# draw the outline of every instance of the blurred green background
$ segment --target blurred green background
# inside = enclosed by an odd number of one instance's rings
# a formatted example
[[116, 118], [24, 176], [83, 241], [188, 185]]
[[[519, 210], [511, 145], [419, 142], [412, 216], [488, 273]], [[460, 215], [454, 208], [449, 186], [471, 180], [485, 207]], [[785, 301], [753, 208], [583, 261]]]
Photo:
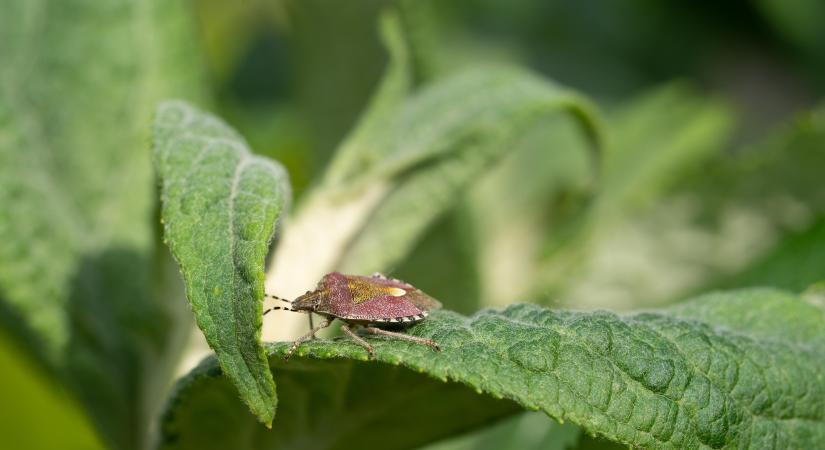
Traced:
[[[379, 82], [388, 59], [377, 32], [378, 15], [389, 6], [398, 8], [409, 31], [417, 84], [429, 83], [467, 66], [502, 62], [522, 66], [585, 94], [603, 110], [608, 137], [600, 190], [593, 198], [585, 163], [579, 156], [583, 141], [563, 120], [526, 136], [522, 145], [470, 188], [458, 203], [433, 226], [391, 275], [411, 280], [455, 310], [466, 313], [487, 306], [526, 300], [582, 308], [607, 307], [620, 310], [663, 304], [709, 288], [764, 284], [799, 290], [822, 277], [825, 260], [824, 121], [820, 104], [825, 88], [825, 4], [817, 0], [758, 0], [747, 2], [619, 0], [611, 2], [587, 0], [412, 0], [249, 0], [238, 2], [198, 0], [184, 4], [195, 38], [180, 66], [195, 74], [179, 82], [246, 137], [254, 151], [280, 161], [289, 169], [296, 203], [317, 180], [338, 145], [358, 119]], [[101, 448], [118, 440], [97, 433], [70, 387], [62, 385], [19, 325], [16, 310], [0, 308], [0, 399], [0, 447], [13, 449], [64, 448]], [[19, 40], [12, 22], [30, 23], [55, 2], [0, 2], [0, 42], [4, 96], [28, 96], [27, 67], [9, 63], [59, 43], [60, 33]], [[548, 420], [528, 415], [474, 435], [431, 448], [554, 448], [541, 437]], [[95, 65], [96, 55], [70, 49], [54, 62], [63, 72], [41, 67], [31, 83], [63, 83], [73, 65]], [[175, 272], [157, 238], [153, 240], [159, 262], [152, 271], [167, 273], [168, 295], [183, 304]], [[75, 14], [151, 4], [138, 1], [74, 1]], [[0, 145], [12, 146], [12, 108], [0, 109]], [[112, 23], [101, 21], [67, 26], [67, 33], [95, 34]], [[2, 240], [24, 242], [3, 218]], [[105, 94], [92, 89], [66, 98], [67, 103]], [[136, 127], [148, 133], [151, 117], [139, 114]], [[179, 343], [169, 360], [173, 369], [183, 336], [166, 338]], [[164, 390], [173, 382], [171, 368], [157, 389]], [[0, 284], [0, 296], [13, 296], [14, 286]], [[551, 155], [540, 150], [549, 142], [562, 150]], [[572, 222], [588, 232], [569, 235]], [[176, 319], [182, 330], [189, 330], [188, 319]], [[13, 272], [9, 258], [0, 270]], [[170, 95], [189, 96], [189, 92], [171, 90]]]

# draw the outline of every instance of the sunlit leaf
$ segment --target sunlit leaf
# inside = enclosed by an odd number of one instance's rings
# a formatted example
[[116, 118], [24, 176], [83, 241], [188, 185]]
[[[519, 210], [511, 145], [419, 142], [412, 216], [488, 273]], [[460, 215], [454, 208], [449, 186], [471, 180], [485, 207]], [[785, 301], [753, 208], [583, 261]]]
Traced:
[[[349, 341], [319, 341], [308, 343], [298, 351], [301, 359], [282, 361], [290, 343], [277, 343], [269, 347], [270, 361], [288, 398], [281, 399], [281, 413], [271, 432], [259, 426], [226, 390], [226, 382], [214, 360], [208, 360], [181, 382], [164, 422], [164, 448], [175, 449], [240, 447], [249, 448], [300, 448], [310, 438], [316, 448], [348, 448], [356, 438], [360, 445], [394, 449], [411, 448], [463, 428], [478, 427], [491, 418], [513, 413], [513, 401], [525, 408], [542, 410], [552, 417], [574, 423], [590, 433], [638, 448], [672, 448], [775, 447], [776, 442], [791, 448], [808, 448], [825, 439], [825, 383], [825, 316], [821, 308], [783, 291], [759, 289], [708, 294], [671, 309], [621, 316], [607, 312], [574, 312], [517, 304], [502, 310], [486, 310], [469, 317], [443, 310], [409, 331], [413, 335], [435, 339], [443, 349], [442, 354], [407, 342], [373, 340], [379, 363], [368, 362], [363, 348]], [[474, 395], [473, 390], [510, 401], [495, 401]]]
[[198, 324], [225, 371], [236, 385], [241, 396], [261, 421], [270, 422], [274, 416], [276, 402], [275, 387], [260, 343], [264, 261], [279, 216], [289, 200], [290, 192], [286, 173], [278, 163], [251, 154], [242, 138], [217, 119], [181, 102], [166, 102], [158, 110], [154, 131], [155, 164], [162, 183], [164, 237], [181, 269], [189, 298]]

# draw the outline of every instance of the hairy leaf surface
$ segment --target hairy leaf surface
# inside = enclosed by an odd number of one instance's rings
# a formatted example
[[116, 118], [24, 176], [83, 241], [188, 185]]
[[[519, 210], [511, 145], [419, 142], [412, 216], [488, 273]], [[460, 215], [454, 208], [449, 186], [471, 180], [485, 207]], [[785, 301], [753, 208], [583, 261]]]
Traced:
[[[390, 51], [391, 61], [380, 89], [359, 124], [342, 146], [318, 187], [306, 196], [290, 227], [276, 253], [270, 269], [271, 278], [288, 296], [302, 292], [325, 273], [334, 270], [357, 273], [392, 270], [414, 246], [424, 231], [455, 204], [461, 192], [516, 146], [529, 130], [560, 116], [572, 119], [588, 140], [590, 150], [598, 150], [600, 131], [598, 115], [589, 102], [576, 92], [516, 67], [501, 65], [475, 67], [431, 81], [414, 90], [410, 55], [396, 16], [387, 15], [382, 23], [384, 40]], [[560, 150], [548, 145], [544, 151], [555, 152]]]
[[0, 17], [0, 266], [0, 293], [4, 315], [16, 335], [81, 400], [107, 444], [119, 448], [140, 447], [144, 441], [149, 416], [157, 407], [181, 343], [182, 303], [171, 300], [170, 289], [157, 276], [164, 261], [155, 254], [154, 186], [147, 144], [152, 110], [162, 96], [199, 97], [198, 69], [185, 2], [171, 1], [4, 0]]
[[[513, 411], [512, 402], [579, 425], [587, 431], [627, 445], [648, 448], [810, 448], [825, 439], [825, 310], [792, 294], [767, 288], [708, 294], [670, 309], [621, 316], [608, 312], [578, 312], [549, 309], [533, 305], [513, 305], [502, 310], [486, 310], [469, 317], [442, 310], [409, 331], [412, 335], [434, 338], [444, 350], [437, 354], [425, 347], [397, 341], [373, 340], [379, 363], [349, 361], [367, 360], [364, 349], [348, 341], [314, 341], [299, 349], [299, 359], [284, 363], [288, 342], [269, 346], [270, 363], [285, 380], [301, 379], [282, 401], [282, 409], [291, 412], [279, 417], [272, 432], [258, 425], [225, 391], [225, 382], [215, 360], [209, 359], [179, 384], [178, 392], [164, 419], [164, 444], [167, 449], [209, 448], [211, 442], [254, 448], [299, 448], [302, 436], [325, 437], [320, 448], [345, 448], [357, 436], [358, 442], [390, 448], [408, 448], [443, 436], [448, 426], [471, 427]], [[197, 421], [201, 417], [227, 425], [218, 431]], [[508, 401], [493, 401], [470, 395], [473, 390]], [[449, 421], [440, 420], [441, 414], [458, 412]], [[412, 370], [403, 373], [397, 366]]]
[[395, 264], [407, 253], [421, 233], [456, 201], [460, 192], [510, 150], [528, 130], [553, 114], [568, 114], [578, 120], [585, 134], [596, 139], [597, 131], [595, 114], [586, 101], [576, 93], [523, 71], [506, 68], [487, 68], [467, 71], [434, 84], [410, 100], [405, 106], [393, 128], [396, 132], [385, 145], [389, 150], [368, 176], [378, 180], [389, 180], [390, 191], [375, 208], [363, 229], [354, 237], [339, 265], [346, 270], [366, 273]]
[[252, 155], [241, 137], [217, 119], [181, 102], [166, 102], [159, 108], [154, 129], [154, 147], [156, 168], [162, 181], [163, 221], [166, 241], [179, 264], [185, 281], [187, 295], [192, 305], [199, 326], [223, 368], [253, 412], [264, 422], [272, 421], [276, 403], [275, 386], [259, 341], [262, 321], [263, 275], [264, 260], [278, 218], [290, 197], [287, 175], [281, 166], [269, 160]]
[[[356, 128], [343, 143], [318, 186], [305, 196], [273, 258], [268, 279], [271, 289], [283, 296], [299, 295], [326, 273], [333, 270], [355, 273], [396, 270], [427, 229], [455, 204], [463, 191], [515, 148], [531, 129], [542, 127], [562, 117], [573, 123], [577, 133], [585, 136], [584, 152], [598, 148], [600, 131], [597, 114], [589, 102], [576, 92], [518, 68], [502, 65], [475, 67], [416, 86], [416, 39], [410, 39], [397, 14], [388, 13], [382, 19], [382, 36], [391, 58], [381, 85]], [[291, 335], [281, 323], [288, 322], [294, 331], [303, 321], [282, 317], [277, 330], [267, 329], [267, 338], [283, 338]], [[543, 152], [556, 154], [562, 151], [552, 141], [541, 147]]]

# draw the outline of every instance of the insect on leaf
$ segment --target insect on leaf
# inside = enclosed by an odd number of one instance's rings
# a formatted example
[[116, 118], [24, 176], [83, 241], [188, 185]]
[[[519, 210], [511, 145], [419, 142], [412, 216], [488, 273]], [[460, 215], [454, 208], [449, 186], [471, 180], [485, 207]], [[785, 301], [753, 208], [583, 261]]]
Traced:
[[[325, 449], [347, 449], [356, 437], [360, 445], [394, 449], [413, 448], [456, 432], [455, 427], [467, 430], [513, 413], [515, 404], [582, 427], [585, 431], [631, 447], [658, 449], [695, 448], [813, 448], [825, 438], [825, 311], [812, 302], [786, 292], [767, 288], [707, 294], [670, 309], [623, 315], [602, 311], [586, 312], [556, 310], [533, 305], [513, 305], [501, 310], [484, 310], [468, 318], [449, 311], [434, 311], [429, 319], [410, 329], [410, 334], [437, 340], [444, 351], [438, 354], [414, 344], [372, 339], [380, 365], [347, 361], [367, 358], [359, 346], [346, 342], [315, 341], [306, 344], [287, 365], [281, 360], [290, 343], [276, 343], [267, 348], [279, 383], [287, 385], [273, 433], [266, 433], [233, 397], [215, 360], [208, 360], [181, 382], [163, 424], [164, 449], [238, 448], [301, 448], [302, 436], [319, 436]], [[205, 416], [228, 425], [217, 430], [202, 426], [197, 419]]]

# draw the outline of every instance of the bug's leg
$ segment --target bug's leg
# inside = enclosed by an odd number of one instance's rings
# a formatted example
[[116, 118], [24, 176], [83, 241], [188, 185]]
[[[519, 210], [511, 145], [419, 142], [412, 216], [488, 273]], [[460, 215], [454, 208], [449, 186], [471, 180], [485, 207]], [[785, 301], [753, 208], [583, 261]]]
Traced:
[[350, 329], [348, 325], [345, 324], [341, 326], [341, 330], [346, 334], [354, 341], [368, 351], [370, 359], [375, 359], [375, 353], [373, 347], [361, 337], [357, 335]]
[[374, 327], [369, 326], [365, 328], [365, 332], [376, 335], [381, 335], [390, 337], [415, 343], [428, 346], [435, 351], [441, 351], [441, 349], [437, 343], [433, 340], [409, 335], [401, 333], [389, 331]]
[[[308, 313], [309, 328], [312, 329], [314, 328], [313, 317], [312, 311]], [[313, 339], [315, 338], [314, 333], [311, 337], [311, 339]]]
[[314, 337], [315, 333], [321, 329], [328, 327], [332, 323], [333, 319], [327, 318], [317, 326], [313, 328], [306, 334], [294, 341], [287, 353], [284, 360], [288, 360], [301, 344], [306, 341]]

